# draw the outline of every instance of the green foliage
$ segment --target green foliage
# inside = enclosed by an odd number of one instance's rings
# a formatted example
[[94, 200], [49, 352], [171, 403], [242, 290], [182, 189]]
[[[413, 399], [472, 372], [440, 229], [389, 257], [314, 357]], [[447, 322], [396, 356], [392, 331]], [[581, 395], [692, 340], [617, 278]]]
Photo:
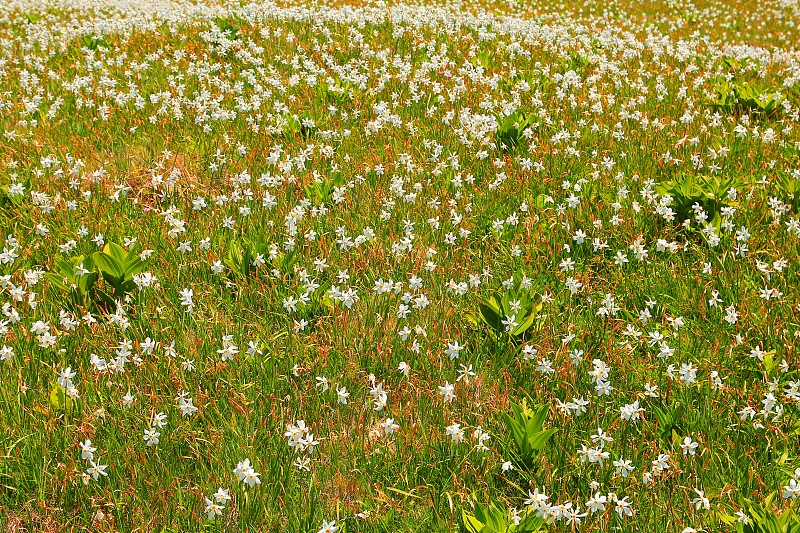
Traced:
[[343, 186], [345, 182], [341, 174], [332, 178], [328, 177], [317, 177], [309, 184], [304, 187], [304, 191], [307, 198], [317, 205], [324, 203], [326, 204], [330, 203], [334, 188]]
[[[25, 192], [30, 190], [31, 183], [30, 178], [22, 182], [17, 182], [0, 185], [0, 208], [20, 205], [23, 201], [25, 197]], [[13, 194], [11, 190], [13, 185], [17, 184], [22, 185], [25, 191], [21, 194]]]
[[[499, 291], [478, 300], [478, 309], [477, 320], [489, 326], [496, 336], [501, 337], [507, 335], [517, 339], [521, 338], [534, 326], [537, 317], [542, 308], [542, 304], [534, 301], [535, 295], [531, 289], [523, 287], [521, 281], [516, 280], [513, 286], [503, 291]], [[513, 317], [513, 322], [517, 324], [509, 332], [503, 322], [508, 317]]]
[[693, 433], [695, 429], [699, 426], [699, 421], [695, 409], [688, 409], [683, 405], [679, 403], [675, 403], [667, 408], [654, 407], [653, 411], [656, 417], [658, 426], [657, 433], [659, 440], [667, 447], [677, 442], [682, 438]]
[[737, 533], [800, 533], [800, 518], [793, 509], [787, 509], [779, 514], [773, 508], [773, 503], [777, 496], [777, 492], [771, 492], [761, 505], [755, 503], [747, 499], [743, 501], [742, 510], [746, 516], [747, 520], [742, 520], [737, 516], [722, 514], [720, 516], [721, 521]]
[[787, 204], [792, 212], [796, 213], [800, 212], [800, 179], [795, 178], [787, 174], [781, 174], [778, 180], [777, 185], [779, 193], [779, 198]]
[[[67, 305], [74, 309], [88, 309], [95, 306], [108, 310], [116, 305], [115, 300], [122, 299], [134, 292], [137, 287], [132, 277], [142, 272], [144, 263], [139, 254], [140, 250], [136, 244], [127, 252], [122, 246], [109, 242], [103, 249], [89, 256], [80, 255], [69, 260], [58, 256], [54, 261], [54, 271], [44, 275], [50, 284], [66, 293]], [[100, 287], [97, 283], [101, 277], [105, 283], [105, 287]]]
[[754, 66], [754, 62], [749, 58], [742, 58], [726, 57], [728, 56], [722, 58], [715, 63], [715, 67], [721, 67], [734, 74], [739, 73], [746, 69], [752, 68]]
[[258, 262], [262, 261], [267, 262], [269, 257], [269, 251], [267, 243], [262, 240], [245, 240], [241, 241], [235, 240], [231, 242], [227, 255], [223, 259], [223, 263], [227, 266], [232, 277], [240, 279], [250, 278], [256, 273], [258, 266]]
[[770, 118], [778, 114], [785, 96], [779, 91], [752, 84], [748, 82], [738, 82], [719, 79], [714, 85], [715, 97], [711, 103], [712, 107], [725, 114], [741, 114], [754, 111], [762, 115], [766, 118]]
[[573, 71], [579, 74], [583, 75], [587, 69], [592, 65], [588, 58], [578, 53], [573, 52], [569, 54], [568, 59], [560, 69], [564, 72]]
[[787, 97], [796, 105], [800, 105], [800, 84], [795, 84], [788, 88], [787, 89]]
[[335, 306], [335, 301], [329, 297], [328, 292], [331, 287], [330, 282], [322, 285], [314, 290], [306, 291], [305, 294], [309, 299], [307, 303], [299, 307], [294, 317], [297, 320], [305, 319], [313, 326], [319, 318], [330, 314]]
[[723, 207], [732, 207], [739, 204], [728, 195], [731, 189], [739, 190], [746, 184], [743, 180], [732, 177], [722, 178], [683, 173], [670, 180], [656, 186], [656, 191], [663, 197], [669, 196], [671, 200], [666, 204], [674, 210], [678, 223], [693, 218], [695, 214], [695, 205], [701, 207], [708, 216], [707, 222], [717, 227], [721, 222], [721, 211]]
[[472, 513], [462, 511], [461, 533], [534, 533], [545, 530], [545, 522], [536, 515], [533, 509], [521, 512], [519, 524], [514, 524], [507, 511], [495, 501], [490, 501], [487, 506], [476, 502]]
[[700, 16], [696, 11], [681, 10], [676, 13], [676, 19], [682, 20], [691, 25], [695, 23], [699, 20]]
[[144, 268], [144, 262], [141, 258], [138, 244], [134, 244], [128, 252], [121, 246], [114, 243], [107, 243], [101, 251], [93, 254], [94, 264], [106, 283], [111, 286], [113, 298], [123, 298], [134, 291], [136, 287], [133, 276], [142, 272]]
[[531, 470], [536, 468], [538, 459], [551, 437], [557, 432], [557, 428], [544, 429], [544, 423], [549, 411], [549, 405], [540, 405], [532, 409], [527, 406], [527, 402], [523, 399], [521, 404], [511, 402], [512, 416], [504, 412], [503, 417], [507, 429], [513, 440], [515, 447], [511, 452], [512, 457], [517, 466]]
[[230, 275], [235, 279], [245, 279], [253, 277], [261, 264], [264, 268], [268, 265], [287, 273], [297, 261], [298, 257], [295, 252], [277, 253], [271, 251], [271, 246], [262, 238], [233, 240], [227, 253], [222, 262], [229, 268]]
[[487, 71], [492, 62], [492, 55], [490, 50], [484, 50], [474, 56], [470, 60], [471, 64], [476, 67], [480, 67]]
[[550, 76], [546, 76], [532, 72], [522, 72], [513, 77], [499, 81], [499, 87], [506, 91], [510, 91], [520, 83], [524, 81], [527, 84], [531, 91], [544, 91], [550, 88], [553, 84], [553, 80]]
[[341, 82], [325, 84], [321, 83], [317, 85], [318, 100], [323, 103], [340, 105], [346, 102], [354, 99], [356, 92], [356, 88], [351, 82]]
[[96, 50], [101, 47], [104, 48], [110, 48], [111, 46], [109, 42], [102, 37], [96, 37], [87, 35], [81, 36], [81, 42], [85, 48], [92, 50]]
[[495, 134], [495, 143], [499, 151], [508, 152], [515, 151], [522, 142], [524, 135], [524, 131], [533, 124], [533, 117], [520, 110], [516, 110], [515, 112], [505, 117], [501, 116], [497, 117], [497, 121], [498, 125]]
[[58, 382], [53, 382], [50, 392], [49, 397], [50, 404], [55, 410], [60, 411], [64, 410], [69, 411], [73, 411], [75, 402], [70, 397], [66, 395], [65, 391]]
[[[69, 260], [61, 257], [56, 257], [53, 266], [55, 271], [46, 273], [45, 277], [51, 285], [65, 292], [68, 306], [72, 308], [86, 308], [90, 307], [95, 297], [95, 285], [100, 275], [96, 270], [92, 256], [80, 255]], [[82, 274], [78, 272], [81, 267], [90, 272]]]
[[290, 138], [296, 137], [300, 137], [307, 141], [313, 134], [317, 128], [314, 121], [309, 116], [305, 115], [303, 116], [293, 115], [288, 117], [284, 117], [282, 129], [283, 135]]
[[241, 25], [230, 19], [226, 18], [216, 17], [213, 22], [229, 39], [234, 40], [237, 36], [240, 30]]

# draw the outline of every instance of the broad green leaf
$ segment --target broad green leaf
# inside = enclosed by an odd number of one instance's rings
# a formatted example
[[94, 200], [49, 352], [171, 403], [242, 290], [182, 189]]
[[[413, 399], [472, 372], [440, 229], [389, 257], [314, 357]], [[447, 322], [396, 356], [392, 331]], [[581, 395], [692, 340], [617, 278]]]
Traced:
[[123, 279], [125, 271], [121, 263], [113, 256], [104, 252], [96, 252], [93, 256], [94, 262], [103, 274], [105, 279], [108, 276], [117, 279]]
[[537, 433], [528, 437], [528, 442], [530, 446], [533, 450], [539, 451], [543, 450], [545, 446], [549, 440], [558, 430], [557, 428], [550, 428], [550, 429]]

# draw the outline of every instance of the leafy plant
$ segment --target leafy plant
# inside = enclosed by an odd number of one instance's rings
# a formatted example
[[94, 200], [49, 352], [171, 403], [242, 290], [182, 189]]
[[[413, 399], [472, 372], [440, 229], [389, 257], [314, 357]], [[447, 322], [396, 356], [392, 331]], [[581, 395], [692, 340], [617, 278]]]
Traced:
[[344, 184], [344, 180], [340, 174], [332, 178], [317, 177], [310, 183], [304, 187], [304, 191], [307, 198], [316, 204], [329, 203], [335, 187], [340, 187]]
[[96, 37], [88, 35], [81, 36], [81, 42], [85, 48], [92, 50], [96, 50], [100, 47], [107, 48], [111, 47], [110, 43], [102, 37]]
[[310, 117], [304, 116], [302, 117], [296, 115], [286, 118], [282, 129], [285, 136], [300, 136], [307, 140], [310, 137], [316, 129], [314, 122]]
[[715, 67], [719, 68], [721, 67], [732, 73], [739, 73], [754, 66], [754, 62], [749, 58], [736, 58], [727, 56], [721, 58], [715, 63]]
[[269, 256], [269, 251], [268, 246], [263, 240], [255, 241], [249, 240], [241, 241], [233, 240], [227, 254], [223, 259], [223, 262], [230, 270], [231, 275], [236, 278], [249, 278], [254, 274], [260, 262], [267, 263]]
[[99, 274], [96, 270], [92, 256], [80, 255], [70, 260], [57, 256], [53, 264], [55, 271], [44, 274], [49, 283], [67, 293], [68, 305], [73, 308], [89, 308], [95, 298], [95, 285], [99, 278]]
[[700, 16], [696, 11], [687, 11], [681, 10], [676, 13], [676, 18], [685, 21], [686, 23], [693, 24], [699, 20]]
[[475, 67], [480, 67], [487, 71], [492, 62], [492, 58], [491, 51], [487, 50], [484, 50], [474, 56], [470, 59], [471, 64]]
[[477, 319], [490, 327], [497, 337], [509, 335], [513, 338], [521, 338], [526, 332], [532, 328], [542, 307], [541, 303], [535, 303], [534, 295], [529, 287], [525, 288], [520, 280], [516, 280], [513, 286], [503, 291], [499, 291], [478, 300], [479, 313]]
[[772, 508], [778, 492], [772, 492], [765, 499], [761, 506], [749, 500], [743, 500], [742, 510], [747, 518], [725, 514], [721, 514], [720, 518], [722, 522], [730, 526], [737, 533], [800, 533], [800, 518], [793, 509], [788, 509], [779, 514]]
[[462, 520], [461, 529], [462, 533], [534, 533], [545, 530], [545, 521], [537, 516], [532, 508], [519, 514], [519, 523], [515, 524], [505, 509], [493, 500], [487, 506], [476, 502], [471, 514], [462, 510]]
[[506, 91], [510, 91], [520, 83], [524, 81], [527, 84], [531, 91], [544, 91], [551, 87], [554, 83], [552, 77], [532, 72], [519, 72], [512, 78], [504, 79], [499, 82], [499, 87]]
[[693, 218], [696, 214], [696, 209], [701, 208], [708, 217], [707, 221], [711, 224], [718, 227], [721, 222], [721, 212], [723, 207], [732, 207], [738, 204], [730, 194], [731, 189], [737, 190], [746, 184], [740, 179], [732, 177], [723, 178], [702, 176], [685, 173], [677, 176], [671, 180], [657, 185], [656, 190], [662, 197], [662, 205], [670, 207], [674, 212], [677, 221], [681, 222]]
[[241, 25], [234, 22], [234, 21], [227, 18], [218, 17], [214, 19], [215, 25], [224, 33], [226, 33], [228, 38], [232, 40], [235, 40], [240, 30]]
[[518, 465], [527, 469], [534, 469], [538, 458], [552, 436], [557, 432], [557, 428], [544, 429], [544, 423], [549, 411], [549, 405], [540, 405], [532, 409], [527, 406], [527, 402], [524, 398], [521, 404], [511, 403], [512, 414], [502, 414], [507, 429], [513, 440], [515, 448], [512, 452], [512, 457]]
[[298, 253], [294, 250], [275, 254], [271, 261], [272, 267], [286, 274], [293, 270], [293, 267], [297, 264], [299, 257]]
[[303, 293], [308, 300], [305, 304], [299, 306], [294, 315], [294, 319], [298, 321], [305, 320], [313, 326], [319, 318], [330, 314], [335, 306], [334, 300], [329, 296], [328, 292], [331, 286], [331, 283], [325, 283], [313, 290], [310, 290], [306, 287]]
[[573, 71], [582, 75], [590, 65], [591, 67], [591, 63], [587, 57], [575, 52], [571, 52], [567, 60], [563, 64], [562, 68], [563, 72]]
[[788, 88], [787, 89], [787, 97], [796, 105], [800, 104], [800, 84], [795, 84]]
[[31, 183], [30, 178], [23, 182], [16, 182], [3, 185], [0, 185], [0, 207], [19, 205], [23, 202], [26, 191], [30, 190]]
[[788, 174], [782, 174], [779, 178], [777, 183], [780, 199], [784, 201], [790, 208], [792, 212], [796, 213], [800, 211], [800, 180]]
[[771, 90], [746, 82], [738, 82], [719, 79], [714, 86], [715, 97], [711, 103], [714, 108], [726, 114], [739, 114], [751, 111], [758, 112], [768, 119], [780, 111], [782, 103], [785, 97], [780, 91]]
[[533, 124], [533, 117], [520, 110], [517, 110], [513, 113], [504, 117], [497, 117], [497, 121], [498, 125], [495, 134], [495, 142], [498, 149], [504, 152], [512, 152], [521, 144], [524, 136], [524, 131]]
[[121, 246], [115, 243], [107, 243], [101, 251], [93, 254], [93, 261], [103, 279], [113, 290], [111, 295], [115, 298], [123, 298], [134, 291], [137, 286], [133, 279], [134, 275], [141, 273], [146, 263], [141, 259], [139, 246], [135, 243], [128, 252]]
[[341, 104], [354, 98], [355, 94], [355, 87], [352, 83], [346, 82], [336, 82], [338, 83], [322, 84], [318, 84], [317, 87], [318, 96], [321, 102]]
[[298, 261], [296, 252], [276, 253], [271, 245], [267, 244], [261, 237], [256, 239], [234, 240], [231, 244], [227, 254], [223, 259], [223, 263], [230, 269], [230, 273], [234, 278], [243, 279], [252, 277], [260, 266], [270, 265], [274, 268], [287, 272]]
[[51, 387], [49, 397], [50, 405], [57, 411], [73, 412], [76, 401], [66, 394], [64, 389], [60, 386], [58, 382], [54, 381]]
[[[54, 286], [67, 293], [68, 305], [74, 308], [89, 308], [94, 305], [107, 309], [115, 307], [117, 299], [123, 299], [137, 288], [132, 276], [143, 272], [144, 262], [139, 255], [140, 251], [137, 243], [128, 252], [121, 246], [114, 243], [107, 243], [103, 249], [89, 256], [80, 255], [69, 260], [59, 257], [54, 260], [54, 272], [47, 273], [45, 277]], [[106, 287], [100, 287], [98, 281], [102, 277]]]
[[653, 409], [658, 425], [657, 433], [660, 440], [667, 446], [668, 446], [693, 432], [698, 425], [697, 415], [695, 409], [688, 409], [680, 403], [676, 403], [666, 409], [656, 407]]

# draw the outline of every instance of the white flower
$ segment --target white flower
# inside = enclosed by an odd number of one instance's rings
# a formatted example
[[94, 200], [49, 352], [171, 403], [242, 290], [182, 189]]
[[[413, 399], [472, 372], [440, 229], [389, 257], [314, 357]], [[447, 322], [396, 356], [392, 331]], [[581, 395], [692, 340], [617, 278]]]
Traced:
[[208, 520], [214, 520], [217, 516], [221, 516], [223, 510], [224, 510], [223, 506], [215, 502], [208, 498], [205, 498], [205, 507], [204, 512], [207, 514]]
[[785, 499], [790, 499], [794, 500], [800, 497], [800, 485], [796, 479], [791, 479], [787, 485], [783, 487], [782, 497]]
[[340, 528], [336, 524], [335, 519], [329, 522], [324, 520], [323, 521], [321, 528], [317, 533], [336, 533]]
[[250, 464], [250, 460], [246, 458], [243, 461], [239, 462], [234, 470], [234, 474], [239, 478], [239, 480], [247, 484], [251, 489], [254, 485], [262, 483], [259, 478], [260, 474], [256, 472]]
[[72, 380], [75, 376], [77, 372], [72, 371], [71, 367], [67, 367], [63, 369], [58, 378], [58, 383], [62, 388], [66, 389], [73, 386]]
[[217, 492], [213, 493], [213, 497], [216, 502], [220, 504], [224, 504], [231, 500], [230, 491], [229, 489], [218, 488]]
[[348, 393], [345, 386], [340, 388], [337, 388], [337, 402], [341, 404], [347, 404], [348, 402], [348, 398], [350, 395], [349, 391]]
[[98, 449], [92, 446], [91, 440], [88, 439], [80, 444], [81, 450], [81, 459], [86, 460], [93, 461], [93, 453]]
[[100, 475], [104, 476], [108, 476], [108, 474], [105, 470], [107, 469], [108, 465], [103, 465], [96, 463], [92, 460], [90, 460], [90, 466], [87, 470], [86, 473], [92, 476], [95, 480], [99, 479]]
[[144, 440], [146, 441], [146, 445], [149, 447], [156, 445], [159, 441], [160, 433], [154, 428], [144, 429]]
[[682, 450], [684, 455], [695, 455], [695, 450], [698, 448], [699, 444], [691, 439], [693, 438], [686, 436], [680, 446]]
[[451, 437], [453, 443], [462, 443], [464, 436], [464, 432], [458, 423], [455, 423], [446, 427], [446, 434]]
[[188, 288], [185, 288], [180, 291], [179, 296], [181, 305], [186, 308], [186, 313], [193, 313], [194, 309], [193, 296], [194, 295], [193, 290]]

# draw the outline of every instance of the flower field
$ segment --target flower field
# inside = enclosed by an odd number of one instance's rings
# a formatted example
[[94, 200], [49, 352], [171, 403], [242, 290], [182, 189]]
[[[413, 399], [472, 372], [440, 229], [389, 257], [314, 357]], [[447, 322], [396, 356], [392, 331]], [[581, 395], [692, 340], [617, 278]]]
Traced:
[[306, 4], [201, 0], [13, 0], [0, 7], [0, 531], [267, 531], [299, 533], [458, 532], [800, 532], [800, 262], [800, 4], [795, 0], [625, 0], [461, 1], [444, 4], [359, 1]]

